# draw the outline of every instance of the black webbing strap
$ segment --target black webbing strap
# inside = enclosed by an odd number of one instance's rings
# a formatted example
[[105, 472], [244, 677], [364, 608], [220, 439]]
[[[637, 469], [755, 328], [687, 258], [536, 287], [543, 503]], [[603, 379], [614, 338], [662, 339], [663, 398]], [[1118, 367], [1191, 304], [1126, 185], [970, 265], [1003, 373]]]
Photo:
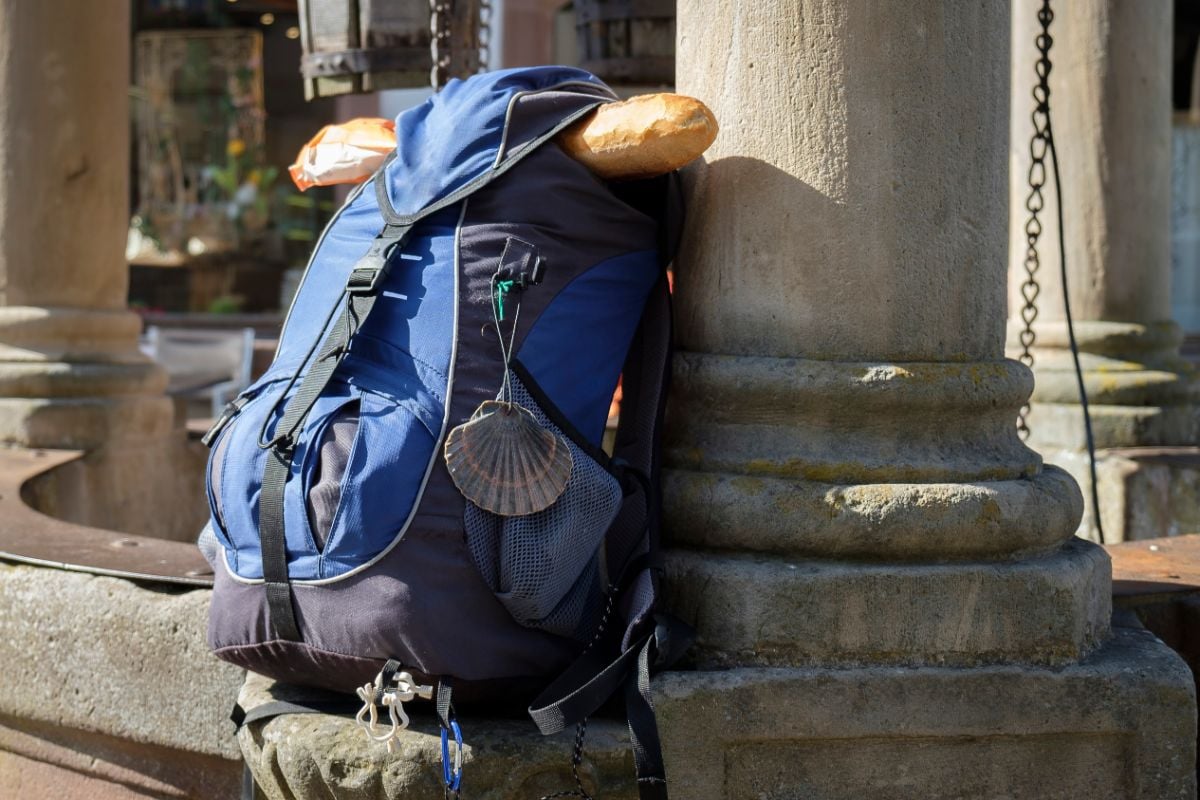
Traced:
[[248, 724], [283, 715], [313, 713], [344, 715], [355, 713], [356, 703], [350, 699], [344, 700], [329, 699], [327, 700], [314, 700], [302, 702], [288, 701], [273, 701], [261, 704], [247, 711], [239, 704], [235, 704], [229, 718], [238, 729]]
[[668, 667], [678, 659], [691, 643], [694, 634], [689, 627], [668, 615], [655, 615], [656, 629], [632, 643], [613, 662], [606, 664], [591, 652], [586, 652], [535, 699], [528, 712], [543, 735], [557, 733], [588, 718], [619, 690], [624, 690], [640, 800], [666, 800], [667, 794], [664, 763], [650, 691], [650, 674]]
[[259, 444], [268, 451], [259, 500], [259, 529], [264, 581], [270, 621], [278, 638], [295, 641], [302, 639], [296, 619], [288, 570], [284, 516], [284, 491], [292, 466], [296, 434], [343, 359], [357, 330], [365, 323], [374, 306], [393, 253], [403, 242], [411, 228], [388, 225], [373, 242], [369, 251], [352, 269], [344, 292], [345, 304], [323, 345], [287, 404], [270, 440]]
[[650, 643], [654, 635], [650, 633], [634, 642], [612, 662], [606, 664], [594, 651], [586, 652], [574, 662], [534, 700], [529, 709], [529, 714], [543, 735], [550, 735], [560, 732], [590, 716], [622, 687], [636, 663], [639, 652]]
[[625, 686], [626, 711], [637, 780], [639, 800], [668, 800], [665, 768], [650, 690], [650, 670], [651, 648], [648, 644], [639, 651], [636, 668], [628, 677]]
[[274, 446], [268, 450], [261, 490], [259, 510], [259, 530], [264, 582], [270, 622], [278, 638], [291, 641], [301, 640], [293, 606], [288, 572], [283, 514], [284, 487], [292, 464], [292, 450]]
[[[238, 731], [245, 725], [287, 714], [321, 713], [332, 714], [354, 714], [354, 704], [348, 700], [324, 699], [303, 702], [273, 701], [259, 705], [247, 711], [239, 704], [235, 703], [230, 716]], [[243, 772], [241, 800], [255, 800], [261, 796], [249, 765], [245, 764]]]
[[659, 261], [662, 272], [648, 299], [623, 368], [623, 397], [613, 455], [635, 466], [658, 485], [659, 431], [665, 409], [665, 399], [669, 386], [672, 355], [672, 313], [670, 287], [667, 272], [679, 248], [684, 220], [684, 199], [678, 173], [664, 176], [663, 196], [659, 213]]

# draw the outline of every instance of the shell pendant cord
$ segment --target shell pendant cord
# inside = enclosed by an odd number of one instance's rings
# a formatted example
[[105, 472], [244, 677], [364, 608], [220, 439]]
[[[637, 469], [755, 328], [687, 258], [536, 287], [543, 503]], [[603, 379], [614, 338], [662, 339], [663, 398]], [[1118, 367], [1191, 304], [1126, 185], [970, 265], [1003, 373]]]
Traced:
[[444, 459], [452, 480], [465, 498], [480, 508], [502, 517], [525, 516], [539, 512], [554, 504], [565, 490], [573, 469], [573, 455], [563, 437], [541, 425], [531, 411], [514, 402], [510, 367], [520, 311], [519, 300], [513, 315], [510, 336], [506, 342], [501, 326], [504, 315], [504, 298], [513, 284], [493, 276], [491, 281], [493, 318], [501, 351], [504, 369], [499, 399], [482, 402], [468, 421], [450, 431], [444, 447]]
[[[1038, 247], [1042, 227], [1038, 214], [1046, 207], [1042, 191], [1046, 181], [1046, 156], [1049, 155], [1054, 188], [1060, 257], [1059, 261], [1065, 320], [1083, 417], [1089, 468], [1092, 521], [1100, 544], [1106, 544], [1100, 510], [1094, 436], [1087, 393], [1074, 328], [1069, 295], [1062, 190], [1058, 154], [1051, 121], [1049, 76], [1052, 66], [1049, 56], [1053, 40], [1049, 30], [1054, 17], [1049, 0], [1043, 0], [1037, 16], [1041, 28], [1034, 39], [1039, 56], [1034, 65], [1037, 80], [1032, 93], [1035, 104], [1031, 116], [1034, 130], [1029, 145], [1031, 161], [1028, 176], [1029, 195], [1025, 203], [1029, 214], [1025, 227], [1027, 250], [1025, 261], [1026, 278], [1021, 287], [1024, 302], [1021, 312], [1023, 328], [1020, 334], [1021, 362], [1032, 368], [1034, 361], [1032, 350], [1036, 337], [1032, 327], [1037, 315], [1037, 297], [1040, 292], [1036, 276], [1040, 263]], [[1026, 420], [1030, 407], [1027, 402], [1019, 413], [1017, 425], [1023, 441], [1031, 434]]]
[[491, 292], [493, 320], [501, 350], [502, 360], [505, 366], [500, 400], [512, 408], [511, 370], [507, 367], [511, 361], [518, 326], [521, 307], [518, 299], [511, 324], [511, 331], [507, 344], [504, 339], [501, 323], [504, 319], [504, 298], [511, 289], [512, 281], [499, 281], [497, 276], [493, 275], [491, 279]]

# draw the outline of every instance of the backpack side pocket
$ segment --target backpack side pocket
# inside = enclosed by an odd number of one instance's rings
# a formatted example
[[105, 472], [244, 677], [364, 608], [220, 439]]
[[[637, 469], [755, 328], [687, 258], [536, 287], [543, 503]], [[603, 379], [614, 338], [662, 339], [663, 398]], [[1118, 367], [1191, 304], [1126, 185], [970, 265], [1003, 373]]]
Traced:
[[571, 449], [573, 460], [571, 474], [563, 494], [550, 506], [534, 514], [504, 518], [467, 502], [463, 525], [472, 558], [488, 586], [519, 624], [586, 642], [596, 624], [607, 581], [603, 544], [606, 535], [621, 506], [623, 495], [621, 484], [607, 469], [556, 426], [515, 374], [512, 378], [513, 401], [530, 411], [542, 426], [561, 436]]

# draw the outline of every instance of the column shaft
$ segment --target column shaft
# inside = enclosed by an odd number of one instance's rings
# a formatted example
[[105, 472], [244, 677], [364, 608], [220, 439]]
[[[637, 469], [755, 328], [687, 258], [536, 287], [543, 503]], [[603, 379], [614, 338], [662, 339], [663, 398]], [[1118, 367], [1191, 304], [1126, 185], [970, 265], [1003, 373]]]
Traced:
[[[665, 450], [668, 535], [675, 544], [673, 601], [699, 621], [701, 657], [715, 664], [842, 663], [866, 659], [910, 663], [994, 660], [1056, 662], [1080, 657], [1107, 635], [1108, 581], [1102, 556], [1080, 545], [1063, 548], [1082, 512], [1077, 486], [1019, 442], [1015, 414], [1033, 387], [1028, 369], [1004, 357], [1009, 11], [1007, 3], [878, 3], [867, 0], [782, 0], [733, 6], [720, 16], [700, 0], [679, 3], [678, 86], [712, 106], [723, 128], [704, 165], [691, 176], [687, 236], [678, 261], [679, 353]], [[862, 619], [847, 619], [847, 606], [873, 609]]]
[[1195, 798], [1193, 681], [1182, 661], [1144, 631], [1112, 630], [1110, 564], [1099, 546], [1073, 538], [1083, 507], [1076, 482], [1018, 441], [1015, 416], [1034, 386], [1030, 370], [1004, 357], [1010, 3], [835, 0], [678, 1], [677, 86], [711, 105], [722, 127], [705, 165], [690, 175], [689, 220], [676, 277], [680, 342], [665, 445], [664, 510], [667, 605], [697, 629], [690, 670], [661, 675], [656, 699], [672, 791], [696, 800], [801, 797], [817, 800], [1047, 796], [1084, 800], [1100, 797]]
[[[1180, 329], [1170, 318], [1171, 54], [1172, 4], [1168, 0], [1074, 0], [1055, 5], [1050, 81], [1053, 130], [1060, 157], [1065, 248], [1069, 295], [1099, 447], [1193, 444], [1197, 438], [1191, 370], [1179, 357]], [[1083, 426], [1065, 322], [1055, 197], [1052, 182], [1047, 182], [1042, 223], [1034, 369], [1038, 380], [1029, 421], [1033, 445], [1048, 452], [1083, 448]], [[1026, 228], [1031, 134], [1039, 2], [1014, 3], [1013, 30], [1010, 205], [1010, 352], [1016, 352], [1027, 253]]]
[[680, 3], [680, 14], [714, 15], [710, 24], [679, 28], [678, 91], [701, 96], [717, 110], [723, 130], [708, 155], [709, 166], [694, 189], [679, 292], [680, 339], [686, 349], [713, 353], [811, 357], [847, 361], [981, 361], [1002, 357], [1003, 306], [1004, 174], [1008, 75], [983, 65], [1008, 62], [1008, 41], [995, 33], [1005, 27], [1003, 3], [961, 4], [935, 13], [927, 3], [885, 4], [834, 0], [755, 4], [762, 10], [715, 15], [704, 3]]
[[171, 427], [170, 403], [161, 396], [164, 374], [136, 351], [139, 319], [125, 310], [127, 283], [124, 243], [128, 220], [129, 152], [129, 9], [125, 4], [79, 3], [61, 4], [0, 0], [0, 231], [0, 442], [40, 446], [93, 447], [120, 433], [159, 434]]

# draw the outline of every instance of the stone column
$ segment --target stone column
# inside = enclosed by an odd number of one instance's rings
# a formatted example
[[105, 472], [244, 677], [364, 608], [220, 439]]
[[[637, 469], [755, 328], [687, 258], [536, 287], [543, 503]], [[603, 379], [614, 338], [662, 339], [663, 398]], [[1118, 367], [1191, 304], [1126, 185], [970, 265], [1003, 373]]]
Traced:
[[[1172, 3], [1168, 0], [1076, 0], [1055, 5], [1050, 75], [1052, 120], [1060, 158], [1068, 289], [1098, 449], [1195, 445], [1200, 438], [1192, 370], [1179, 356], [1182, 330], [1172, 319], [1170, 234], [1172, 145], [1171, 68]], [[1030, 444], [1086, 482], [1087, 474], [1082, 411], [1065, 322], [1055, 194], [1048, 183], [1043, 214], [1034, 371], [1037, 379], [1029, 418]], [[1009, 265], [1010, 353], [1019, 353], [1021, 289], [1025, 274], [1029, 152], [1039, 2], [1015, 3], [1013, 25]], [[1109, 541], [1167, 535], [1174, 512], [1154, 499], [1163, 481], [1151, 476], [1163, 452], [1100, 453], [1102, 519]], [[1177, 473], [1181, 455], [1200, 470], [1200, 457], [1176, 452], [1168, 454]], [[1090, 506], [1081, 532], [1093, 536]]]
[[[723, 128], [704, 165], [691, 175], [688, 226], [677, 279], [679, 353], [666, 444], [665, 508], [670, 605], [697, 628], [692, 671], [662, 677], [659, 702], [673, 791], [690, 798], [1059, 796], [1192, 797], [1195, 776], [1177, 754], [1194, 746], [1194, 714], [1186, 667], [1159, 643], [1122, 629], [1112, 645], [1109, 565], [1103, 550], [1072, 537], [1083, 507], [1075, 481], [1019, 442], [1013, 422], [1033, 384], [1028, 369], [1004, 357], [1009, 3], [877, 2], [873, 0], [777, 0], [718, 4], [680, 0], [677, 87], [711, 105]], [[1136, 663], [1140, 678], [1122, 676]]]
[[93, 448], [117, 436], [165, 434], [172, 424], [171, 403], [162, 396], [165, 375], [136, 350], [140, 319], [125, 309], [127, 280], [124, 246], [129, 204], [129, 8], [122, 3], [31, 3], [21, 0], [0, 0], [0, 319], [0, 442], [40, 447]]

